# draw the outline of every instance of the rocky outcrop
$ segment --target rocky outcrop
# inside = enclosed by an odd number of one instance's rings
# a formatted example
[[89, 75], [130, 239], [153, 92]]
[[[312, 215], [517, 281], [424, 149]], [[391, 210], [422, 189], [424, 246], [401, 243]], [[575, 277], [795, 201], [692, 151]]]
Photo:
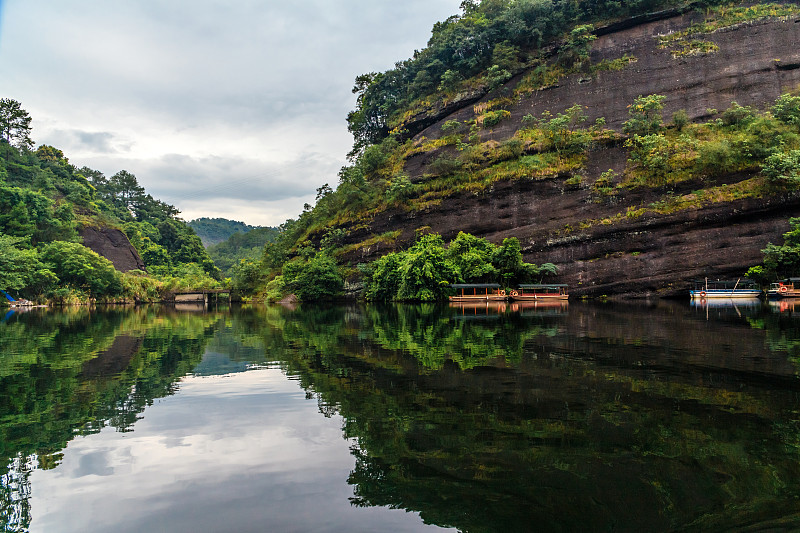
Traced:
[[[626, 189], [614, 198], [597, 199], [587, 187], [568, 187], [565, 176], [534, 180], [501, 181], [479, 194], [458, 193], [423, 211], [409, 212], [397, 209], [376, 214], [369, 224], [353, 228], [347, 242], [357, 243], [390, 231], [403, 230], [395, 245], [401, 247], [411, 242], [417, 229], [425, 226], [449, 239], [462, 230], [498, 242], [511, 235], [520, 239], [527, 262], [553, 262], [559, 267], [560, 280], [571, 285], [574, 295], [674, 295], [686, 290], [693, 278], [737, 277], [762, 259], [761, 251], [769, 242], [780, 243], [788, 227], [788, 218], [800, 215], [800, 194], [790, 193], [731, 201], [703, 202], [668, 214], [651, 209], [625, 217], [626, 213], [665, 199], [665, 195], [686, 195], [697, 189], [741, 181], [753, 175], [740, 173], [719, 178], [712, 184], [699, 178], [667, 189]], [[685, 29], [699, 18], [697, 12], [664, 17], [599, 35], [591, 52], [592, 63], [628, 56], [636, 58], [624, 70], [573, 75], [560, 81], [559, 85], [519, 98], [506, 108], [512, 115], [481, 135], [483, 140], [504, 140], [513, 137], [525, 115], [540, 116], [545, 110], [555, 114], [577, 103], [586, 106], [590, 121], [603, 116], [608, 126], [619, 131], [628, 116], [628, 106], [639, 95], [660, 94], [666, 96], [664, 117], [683, 108], [692, 120], [708, 118], [708, 109], [727, 109], [732, 101], [764, 109], [783, 93], [800, 89], [800, 18], [760, 21], [742, 24], [698, 37], [719, 46], [715, 53], [674, 58], [669, 50], [658, 48], [657, 36]], [[594, 181], [605, 169], [624, 170], [628, 152], [618, 145], [591, 153], [581, 174], [585, 183]], [[465, 106], [422, 131], [417, 137], [437, 138], [442, 135], [441, 124], [448, 120], [470, 121], [474, 116], [473, 106]], [[424, 180], [430, 164], [439, 154], [430, 152], [410, 159], [405, 168], [413, 182]], [[385, 246], [358, 249], [347, 258], [352, 262], [368, 261], [387, 251]], [[516, 84], [514, 79], [506, 86], [509, 91]], [[499, 97], [495, 92], [483, 100]]]
[[90, 227], [80, 228], [79, 234], [83, 240], [84, 245], [112, 262], [115, 268], [121, 272], [127, 272], [131, 270], [145, 270], [145, 264], [124, 233], [118, 229]]
[[[665, 95], [664, 117], [669, 118], [673, 112], [684, 109], [691, 120], [707, 118], [709, 109], [727, 109], [733, 100], [743, 106], [764, 107], [785, 92], [800, 89], [800, 47], [800, 17], [787, 19], [759, 21], [742, 24], [699, 36], [702, 40], [712, 42], [719, 47], [718, 52], [674, 58], [670, 50], [659, 48], [657, 37], [682, 30], [698, 20], [697, 12], [642, 24], [598, 37], [591, 50], [591, 62], [595, 64], [628, 56], [636, 58], [623, 70], [601, 71], [594, 74], [578, 74], [562, 79], [557, 86], [537, 91], [521, 98], [508, 108], [511, 116], [483, 135], [483, 139], [505, 140], [513, 136], [525, 115], [540, 116], [545, 110], [555, 114], [577, 104], [586, 105], [589, 122], [604, 116], [609, 127], [619, 130], [628, 116], [628, 107], [637, 96], [655, 94]], [[423, 130], [417, 137], [437, 138], [442, 136], [441, 124], [448, 120], [471, 120], [474, 115], [472, 107], [467, 106]], [[509, 91], [520, 80], [514, 79], [505, 86]], [[483, 102], [499, 95], [494, 93], [484, 97]]]

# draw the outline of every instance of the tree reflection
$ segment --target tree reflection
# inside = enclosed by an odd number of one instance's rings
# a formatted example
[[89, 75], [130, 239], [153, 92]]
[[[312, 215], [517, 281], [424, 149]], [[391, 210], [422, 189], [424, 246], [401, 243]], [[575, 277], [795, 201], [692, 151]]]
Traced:
[[30, 315], [0, 324], [0, 448], [10, 467], [2, 480], [0, 502], [7, 531], [25, 530], [31, 517], [27, 502], [30, 469], [55, 467], [62, 447], [75, 435], [95, 432], [106, 426], [129, 432], [152, 399], [174, 393], [175, 381], [196, 366], [206, 348], [222, 353], [242, 368], [263, 363], [278, 365], [303, 388], [325, 417], [341, 416], [343, 436], [351, 442], [355, 465], [348, 480], [353, 487], [352, 505], [393, 507], [418, 512], [424, 521], [469, 532], [607, 530], [726, 530], [742, 524], [778, 528], [795, 527], [800, 489], [800, 423], [795, 402], [800, 388], [796, 365], [800, 333], [793, 317], [756, 311], [703, 313], [684, 305], [647, 308], [570, 304], [569, 308], [469, 310], [431, 305], [266, 307], [233, 309], [229, 314], [168, 314], [150, 309]]
[[[465, 320], [446, 307], [400, 305], [387, 307], [267, 309], [258, 329], [264, 348], [316, 398], [326, 416], [334, 409], [344, 418], [343, 435], [352, 441], [356, 465], [348, 480], [354, 487], [353, 505], [389, 507], [417, 511], [426, 522], [472, 532], [509, 531], [726, 529], [742, 523], [788, 524], [799, 508], [794, 495], [800, 493], [796, 397], [800, 385], [786, 350], [769, 351], [771, 324], [764, 330], [751, 328], [752, 314], [720, 314], [710, 318], [680, 306], [648, 309], [572, 305], [568, 313], [507, 313], [481, 320]], [[800, 339], [800, 330], [787, 335]]]
[[54, 312], [46, 311], [11, 317], [0, 325], [0, 453], [8, 466], [0, 484], [1, 523], [5, 531], [26, 531], [30, 521], [29, 495], [31, 471], [36, 468], [47, 469], [56, 467], [61, 457], [60, 452], [74, 436], [95, 433], [108, 425], [119, 431], [130, 431], [142, 412], [153, 400], [174, 393], [176, 380], [189, 372], [201, 360], [204, 348], [218, 318], [211, 315], [172, 314], [153, 308], [111, 309], [100, 312], [83, 307]]

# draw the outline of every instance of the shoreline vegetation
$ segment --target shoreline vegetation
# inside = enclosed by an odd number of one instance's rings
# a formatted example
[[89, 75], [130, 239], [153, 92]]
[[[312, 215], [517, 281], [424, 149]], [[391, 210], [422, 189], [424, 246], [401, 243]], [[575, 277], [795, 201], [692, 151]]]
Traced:
[[[125, 169], [110, 177], [87, 167], [78, 168], [57, 148], [43, 144], [34, 150], [29, 115], [16, 100], [0, 98], [0, 288], [35, 302], [55, 304], [158, 302], [177, 289], [226, 289], [246, 301], [278, 301], [292, 294], [302, 301], [360, 296], [368, 300], [429, 301], [446, 298], [450, 283], [498, 282], [510, 286], [557, 275], [555, 265], [525, 263], [516, 237], [494, 243], [462, 232], [449, 243], [426, 226], [417, 228], [414, 240], [397, 228], [371, 235], [370, 224], [379, 213], [428, 211], [457, 194], [484, 194], [501, 181], [562, 179], [564, 191], [589, 190], [591, 202], [614, 205], [629, 192], [644, 189], [661, 199], [623, 208], [616, 215], [569, 224], [550, 237], [563, 238], [576, 231], [743, 199], [794, 193], [800, 188], [800, 88], [785, 93], [763, 109], [733, 103], [725, 110], [709, 109], [702, 121], [691, 121], [683, 109], [664, 120], [664, 95], [641, 95], [628, 105], [629, 116], [619, 131], [608, 128], [603, 117], [587, 124], [587, 108], [579, 105], [513, 119], [509, 109], [520, 97], [551, 86], [566, 76], [591, 76], [603, 70], [624, 70], [638, 61], [632, 54], [594, 64], [589, 60], [596, 27], [674, 6], [696, 11], [700, 21], [684, 31], [658, 37], [658, 45], [679, 56], [713, 54], [718, 50], [703, 37], [736, 25], [798, 15], [800, 5], [767, 3], [752, 5], [715, 1], [689, 6], [667, 0], [533, 3], [504, 0], [465, 0], [459, 14], [435, 25], [428, 46], [386, 72], [361, 75], [355, 81], [356, 107], [346, 118], [355, 143], [335, 189], [326, 184], [318, 188], [315, 204], [276, 228], [254, 228], [238, 222], [201, 219], [198, 227], [215, 231], [208, 223], [221, 224], [232, 237], [207, 249], [176, 208], [149, 195]], [[762, 264], [747, 273], [761, 283], [800, 273], [800, 219], [792, 219], [784, 244], [768, 244]], [[81, 244], [80, 228], [113, 228], [124, 233], [141, 261], [123, 274], [108, 260]], [[590, 152], [613, 147], [627, 152], [624, 170], [608, 170], [590, 183], [584, 176]], [[469, 93], [486, 96], [466, 120], [441, 120], [440, 112]], [[421, 124], [436, 124], [442, 124], [434, 138], [414, 137]], [[430, 161], [418, 177], [407, 169], [419, 157]], [[698, 182], [698, 190], [674, 196], [675, 185]], [[512, 128], [507, 140], [492, 140], [496, 127]], [[359, 257], [375, 251], [381, 252], [370, 262], [360, 261]]]

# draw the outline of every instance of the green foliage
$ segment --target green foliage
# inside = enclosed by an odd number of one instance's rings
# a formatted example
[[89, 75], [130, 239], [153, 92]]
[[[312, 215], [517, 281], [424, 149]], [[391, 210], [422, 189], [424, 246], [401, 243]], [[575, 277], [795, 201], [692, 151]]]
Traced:
[[675, 150], [673, 145], [664, 134], [654, 134], [642, 135], [634, 134], [633, 137], [626, 141], [626, 146], [631, 148], [630, 155], [630, 159], [648, 172], [652, 176], [661, 176], [669, 170], [669, 161]]
[[462, 126], [460, 121], [456, 120], [449, 120], [444, 123], [441, 128], [443, 133], [445, 136], [454, 135], [458, 133]]
[[571, 30], [563, 46], [559, 51], [559, 62], [566, 65], [570, 66], [581, 63], [588, 60], [592, 42], [596, 40], [596, 36], [592, 34], [593, 29], [593, 25], [580, 25]]
[[771, 110], [773, 115], [781, 122], [800, 128], [800, 96], [792, 96], [788, 94], [782, 94], [777, 100]]
[[230, 270], [231, 274], [231, 288], [236, 291], [242, 294], [254, 294], [263, 286], [266, 279], [266, 273], [260, 262], [256, 262], [244, 259], [241, 259], [238, 265], [236, 265]]
[[207, 248], [208, 254], [224, 275], [230, 275], [232, 268], [238, 265], [240, 261], [260, 261], [265, 246], [276, 241], [279, 235], [279, 229], [271, 227], [258, 227], [245, 232], [236, 231], [226, 240]]
[[200, 238], [203, 245], [207, 247], [218, 244], [237, 234], [246, 233], [257, 228], [241, 222], [222, 218], [214, 218], [202, 217], [186, 223], [194, 230], [196, 235]]
[[410, 248], [405, 253], [400, 269], [400, 283], [397, 294], [397, 299], [403, 301], [433, 301], [443, 299], [449, 291], [449, 285], [455, 277], [455, 270], [452, 264], [447, 261], [442, 238], [436, 234], [428, 234], [423, 236]]
[[478, 116], [479, 124], [486, 128], [490, 128], [495, 126], [503, 120], [511, 116], [511, 114], [509, 111], [500, 109], [498, 110], [488, 111], [479, 117]]
[[31, 127], [31, 118], [28, 113], [21, 106], [20, 102], [7, 98], [2, 98], [0, 101], [0, 143], [4, 142], [23, 150], [32, 148], [34, 142], [30, 139]]
[[790, 230], [783, 235], [785, 242], [781, 245], [775, 245], [771, 243], [762, 251], [764, 255], [763, 268], [761, 272], [762, 276], [769, 278], [769, 282], [776, 277], [793, 277], [800, 276], [800, 218], [790, 218], [789, 222]]
[[0, 186], [0, 232], [8, 235], [20, 237], [30, 237], [33, 243], [44, 242], [57, 239], [68, 240], [75, 238], [76, 234], [73, 219], [72, 210], [65, 205], [58, 210], [54, 210], [54, 202], [44, 194], [35, 191], [28, 188]]
[[288, 263], [284, 266], [283, 273], [284, 281], [291, 291], [302, 301], [312, 301], [329, 300], [341, 295], [344, 283], [335, 260], [325, 253], [319, 252], [307, 261], [296, 261]]
[[413, 191], [413, 185], [409, 178], [406, 174], [401, 173], [391, 179], [388, 184], [385, 194], [387, 203], [392, 204], [396, 204], [400, 203], [411, 195]]
[[550, 147], [558, 152], [577, 153], [583, 151], [588, 145], [590, 137], [578, 127], [586, 121], [585, 107], [577, 104], [552, 117], [550, 111], [545, 111], [540, 119], [536, 119], [536, 124], [544, 133]]
[[676, 130], [680, 132], [685, 126], [689, 124], [689, 118], [687, 113], [685, 109], [681, 109], [673, 113], [672, 118], [672, 123]]
[[772, 182], [789, 182], [796, 184], [800, 184], [800, 150], [793, 150], [786, 153], [775, 153], [767, 157], [763, 169], [763, 174]]
[[446, 255], [449, 261], [460, 275], [457, 281], [468, 283], [488, 282], [496, 279], [498, 271], [493, 264], [495, 256], [495, 246], [487, 240], [460, 231], [456, 238], [449, 245]]
[[500, 246], [461, 231], [447, 248], [439, 234], [427, 234], [420, 236], [415, 244], [407, 250], [388, 254], [369, 265], [361, 267], [366, 289], [365, 296], [369, 300], [433, 301], [444, 299], [450, 292], [449, 284], [462, 282], [477, 283], [501, 282], [508, 286], [531, 281], [538, 276], [555, 274], [555, 266], [551, 264], [538, 266], [523, 262], [519, 241], [515, 238], [506, 238]]
[[493, 65], [486, 71], [485, 79], [489, 92], [499, 87], [511, 78], [512, 74], [507, 70], [502, 68], [498, 65]]
[[629, 114], [629, 118], [623, 125], [623, 132], [632, 135], [648, 135], [656, 133], [662, 128], [663, 124], [662, 112], [665, 96], [654, 94], [655, 95], [640, 96], [635, 99], [634, 103], [628, 106]]
[[[40, 248], [35, 259], [31, 253], [13, 255], [30, 267], [29, 272], [42, 272], [32, 260], [37, 259], [48, 264], [58, 278], [28, 274], [17, 279], [27, 279], [27, 285], [19, 289], [24, 294], [40, 297], [46, 295], [63, 302], [84, 301], [88, 298], [138, 298], [157, 293], [151, 288], [163, 285], [163, 281], [133, 276], [120, 286], [120, 277], [107, 270], [107, 266], [78, 244], [78, 226], [113, 227], [123, 229], [144, 260], [150, 274], [174, 280], [180, 278], [181, 264], [198, 263], [206, 274], [219, 277], [219, 272], [191, 229], [177, 217], [178, 211], [172, 206], [154, 199], [139, 185], [136, 176], [123, 170], [108, 178], [98, 171], [86, 167], [76, 168], [59, 148], [43, 144], [34, 151], [29, 150], [30, 141], [13, 135], [27, 135], [25, 119], [16, 134], [8, 123], [0, 145], [0, 237], [19, 237], [16, 247], [21, 248], [23, 242]], [[3, 99], [0, 107], [10, 103]], [[20, 109], [23, 118], [28, 116]]]
[[751, 123], [756, 117], [756, 112], [749, 106], [744, 107], [733, 101], [728, 109], [721, 114], [720, 119], [725, 126], [734, 127], [745, 126]]
[[80, 244], [61, 241], [55, 241], [42, 246], [40, 254], [40, 259], [58, 278], [62, 284], [86, 293], [93, 297], [113, 296], [121, 294], [122, 286], [120, 273], [115, 270], [111, 262]]
[[459, 72], [452, 70], [447, 70], [442, 74], [440, 82], [438, 89], [441, 91], [447, 91], [455, 89], [463, 80], [463, 76]]
[[361, 268], [365, 278], [367, 281], [365, 293], [365, 299], [375, 301], [388, 301], [396, 298], [402, 281], [401, 268], [403, 261], [405, 257], [403, 253], [390, 253], [383, 256], [366, 266]]
[[[543, 45], [566, 36], [560, 54], [562, 63], [572, 66], [586, 61], [594, 34], [590, 23], [655, 11], [661, 7], [674, 4], [671, 0], [647, 0], [625, 3], [614, 0], [582, 0], [575, 2], [567, 0], [539, 1], [485, 0], [481, 2], [462, 2], [462, 13], [435, 24], [427, 47], [415, 53], [413, 58], [396, 63], [394, 68], [383, 73], [369, 73], [356, 77], [353, 91], [357, 96], [356, 107], [348, 116], [348, 128], [354, 136], [354, 148], [350, 155], [355, 156], [403, 126], [404, 117], [417, 114], [408, 110], [433, 108], [437, 99], [434, 94], [437, 89], [453, 94], [461, 87], [483, 86], [492, 91], [507, 81], [521, 66], [534, 64], [541, 54]], [[528, 85], [540, 86], [538, 81]]]
[[40, 261], [37, 251], [24, 246], [24, 239], [12, 237], [5, 235], [0, 235], [0, 289], [18, 291], [25, 288], [31, 297], [44, 291], [56, 284], [58, 280], [57, 276]]

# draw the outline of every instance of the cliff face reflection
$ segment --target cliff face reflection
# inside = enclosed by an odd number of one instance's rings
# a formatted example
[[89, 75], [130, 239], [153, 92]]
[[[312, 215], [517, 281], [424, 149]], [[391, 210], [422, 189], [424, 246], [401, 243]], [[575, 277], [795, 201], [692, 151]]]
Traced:
[[92, 433], [105, 426], [133, 432], [148, 403], [175, 390], [174, 382], [187, 373], [217, 374], [276, 364], [317, 402], [320, 415], [341, 418], [344, 436], [353, 442], [354, 465], [348, 479], [353, 505], [390, 507], [419, 512], [424, 522], [469, 531], [673, 530], [723, 530], [747, 524], [773, 527], [796, 526], [800, 488], [799, 398], [800, 320], [791, 311], [758, 306], [698, 308], [675, 304], [650, 307], [574, 304], [553, 306], [347, 306], [247, 309], [216, 313], [181, 313], [143, 309], [108, 312], [34, 313], [0, 323], [0, 448], [9, 465], [0, 496], [6, 530], [24, 530], [30, 522], [27, 479], [32, 468], [57, 468], [60, 452], [74, 435]]

